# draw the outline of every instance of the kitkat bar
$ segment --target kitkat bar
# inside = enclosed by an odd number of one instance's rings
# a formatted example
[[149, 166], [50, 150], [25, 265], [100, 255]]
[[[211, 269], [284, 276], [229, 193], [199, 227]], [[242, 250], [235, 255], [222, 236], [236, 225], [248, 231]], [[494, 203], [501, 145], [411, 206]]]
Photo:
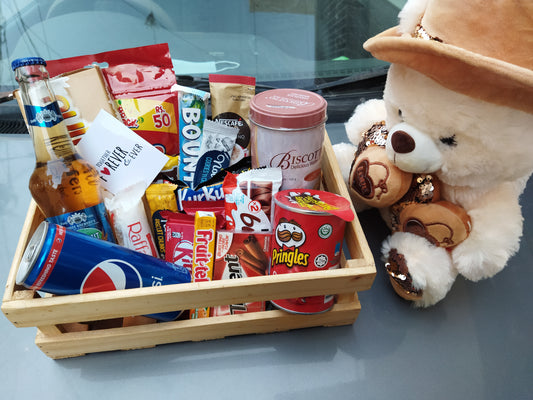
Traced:
[[[217, 232], [217, 240], [213, 280], [234, 279], [265, 275], [268, 273], [271, 233], [258, 233], [223, 231]], [[211, 312], [211, 316], [231, 315], [265, 310], [265, 302], [261, 301], [252, 302], [218, 306], [212, 308]]]
[[165, 219], [165, 260], [184, 267], [188, 269], [192, 277], [193, 263], [194, 235], [195, 229], [195, 220], [194, 216], [168, 211], [161, 211], [161, 217]]

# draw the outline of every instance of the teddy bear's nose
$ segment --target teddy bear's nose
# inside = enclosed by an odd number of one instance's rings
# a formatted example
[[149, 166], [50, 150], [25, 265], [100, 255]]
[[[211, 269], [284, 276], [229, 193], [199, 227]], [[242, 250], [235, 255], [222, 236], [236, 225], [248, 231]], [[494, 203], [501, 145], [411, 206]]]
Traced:
[[401, 153], [403, 154], [412, 152], [415, 148], [416, 144], [414, 139], [406, 132], [401, 130], [393, 132], [390, 144], [391, 143], [393, 150], [397, 153]]

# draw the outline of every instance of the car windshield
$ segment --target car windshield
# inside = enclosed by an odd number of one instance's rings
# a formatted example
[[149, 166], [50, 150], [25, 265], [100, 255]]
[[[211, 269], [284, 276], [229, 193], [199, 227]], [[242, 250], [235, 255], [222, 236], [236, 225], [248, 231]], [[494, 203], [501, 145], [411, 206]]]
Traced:
[[[362, 45], [366, 39], [397, 23], [397, 15], [406, 0], [194, 0], [0, 0], [0, 88], [4, 102], [9, 99], [9, 93], [17, 87], [11, 67], [11, 61], [19, 57], [39, 56], [49, 60], [159, 43], [168, 43], [178, 81], [187, 85], [200, 85], [206, 82], [210, 73], [255, 76], [258, 90], [274, 87], [295, 87], [319, 92], [328, 100], [330, 121], [343, 119], [359, 100], [379, 95], [388, 64], [374, 58], [363, 49]], [[6, 120], [16, 106], [10, 102], [10, 107], [2, 107], [0, 118]], [[330, 103], [331, 99], [339, 103], [336, 108]]]

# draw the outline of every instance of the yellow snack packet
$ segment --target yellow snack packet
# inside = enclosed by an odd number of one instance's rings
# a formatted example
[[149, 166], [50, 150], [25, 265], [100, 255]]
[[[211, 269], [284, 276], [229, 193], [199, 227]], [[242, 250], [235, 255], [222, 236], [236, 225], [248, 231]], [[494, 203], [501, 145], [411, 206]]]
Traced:
[[[195, 214], [195, 229], [193, 249], [193, 257], [192, 282], [198, 282], [211, 281], [213, 276], [214, 257], [216, 230], [216, 218], [214, 212], [198, 211]], [[190, 310], [190, 318], [193, 319], [208, 317], [210, 312], [210, 307], [203, 307]]]
[[166, 220], [161, 217], [161, 211], [166, 210], [177, 212], [178, 208], [175, 191], [177, 189], [178, 185], [167, 183], [152, 183], [147, 189], [145, 193], [146, 201], [148, 205], [154, 237], [158, 253], [160, 258], [165, 258], [165, 228]]

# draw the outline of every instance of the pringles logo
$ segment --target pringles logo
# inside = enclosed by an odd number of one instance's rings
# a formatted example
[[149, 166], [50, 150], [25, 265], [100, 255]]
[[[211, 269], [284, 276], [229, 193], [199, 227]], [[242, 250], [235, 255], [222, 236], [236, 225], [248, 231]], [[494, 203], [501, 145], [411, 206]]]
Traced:
[[272, 252], [272, 265], [284, 264], [289, 268], [296, 266], [307, 266], [309, 259], [309, 253], [302, 253], [299, 248], [305, 243], [306, 237], [305, 233], [301, 226], [294, 220], [288, 220], [285, 218], [281, 218], [276, 228], [275, 235], [275, 240], [279, 247], [279, 249], [274, 248]]

